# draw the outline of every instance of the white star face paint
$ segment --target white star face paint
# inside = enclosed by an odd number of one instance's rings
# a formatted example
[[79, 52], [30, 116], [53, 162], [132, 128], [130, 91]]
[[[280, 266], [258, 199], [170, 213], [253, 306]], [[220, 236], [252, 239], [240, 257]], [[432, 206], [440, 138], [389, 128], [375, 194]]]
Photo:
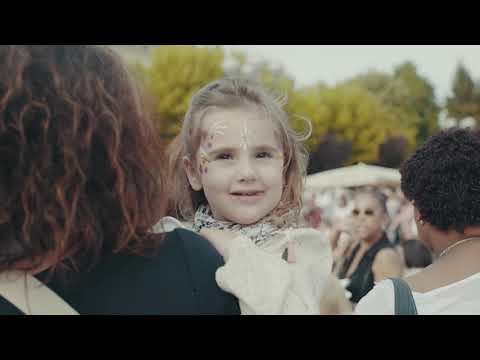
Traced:
[[241, 224], [251, 224], [260, 220], [276, 208], [280, 201], [283, 189], [283, 150], [275, 131], [275, 127], [272, 121], [263, 117], [257, 110], [235, 109], [216, 109], [210, 112], [203, 118], [202, 131], [206, 136], [198, 150], [196, 159], [202, 168], [200, 174], [202, 186], [214, 216], [219, 220], [227, 220]]
[[215, 123], [214, 123], [210, 131], [208, 132], [212, 134], [211, 136], [213, 140], [213, 136], [224, 135], [224, 131], [228, 128], [227, 127], [225, 123], [225, 120], [219, 120]]
[[243, 120], [243, 127], [241, 137], [241, 141], [240, 146], [242, 149], [247, 150], [248, 148], [248, 129], [247, 124], [245, 120]]

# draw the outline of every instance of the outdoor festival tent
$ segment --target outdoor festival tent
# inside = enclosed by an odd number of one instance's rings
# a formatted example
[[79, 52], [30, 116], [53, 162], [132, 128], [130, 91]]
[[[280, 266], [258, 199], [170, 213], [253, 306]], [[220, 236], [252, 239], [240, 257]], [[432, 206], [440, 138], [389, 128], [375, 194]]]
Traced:
[[384, 167], [368, 165], [361, 163], [360, 164], [320, 172], [307, 176], [306, 185], [306, 190], [310, 192], [320, 191], [326, 188], [337, 187], [349, 187], [366, 186], [370, 185], [375, 186], [380, 186], [384, 185], [389, 186], [399, 186], [401, 177], [398, 170]]

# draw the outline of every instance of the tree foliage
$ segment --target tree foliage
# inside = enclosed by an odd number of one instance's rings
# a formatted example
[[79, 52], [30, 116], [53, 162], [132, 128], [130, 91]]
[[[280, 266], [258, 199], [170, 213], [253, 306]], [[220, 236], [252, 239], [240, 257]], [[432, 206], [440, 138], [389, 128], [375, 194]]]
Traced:
[[172, 138], [178, 133], [181, 127], [181, 121], [187, 110], [189, 102], [193, 94], [206, 84], [223, 76], [224, 72], [223, 68], [224, 54], [221, 48], [213, 47], [181, 46], [166, 45], [155, 48], [152, 52], [151, 62], [148, 66], [136, 65], [136, 72], [143, 80], [153, 102], [156, 125], [161, 136], [167, 138]]
[[475, 119], [477, 126], [480, 124], [480, 85], [476, 84], [463, 64], [459, 63], [457, 67], [452, 84], [452, 96], [447, 98], [447, 110], [449, 116], [459, 122], [464, 118], [471, 117]]

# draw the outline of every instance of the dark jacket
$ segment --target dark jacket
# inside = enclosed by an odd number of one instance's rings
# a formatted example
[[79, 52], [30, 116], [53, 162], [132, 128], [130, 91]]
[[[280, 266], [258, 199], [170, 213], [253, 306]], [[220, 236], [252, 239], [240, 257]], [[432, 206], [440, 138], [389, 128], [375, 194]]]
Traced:
[[[190, 231], [179, 229], [167, 235], [156, 256], [144, 257], [133, 255], [113, 255], [105, 259], [90, 272], [82, 273], [81, 277], [65, 284], [57, 279], [51, 281], [48, 286], [81, 314], [101, 314], [176, 315], [216, 315], [241, 314], [236, 298], [220, 289], [215, 282], [215, 272], [223, 263], [223, 259], [205, 239]], [[0, 296], [0, 314], [21, 314], [16, 308]], [[42, 279], [45, 274], [39, 274], [37, 278]]]

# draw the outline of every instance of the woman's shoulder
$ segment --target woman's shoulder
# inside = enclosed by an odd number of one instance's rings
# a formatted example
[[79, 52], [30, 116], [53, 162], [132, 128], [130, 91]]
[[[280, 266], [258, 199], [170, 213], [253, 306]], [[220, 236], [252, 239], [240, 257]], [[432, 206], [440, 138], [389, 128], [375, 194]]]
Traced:
[[393, 315], [395, 310], [394, 309], [395, 304], [394, 295], [394, 291], [393, 284], [391, 280], [386, 279], [377, 283], [371, 291], [360, 300], [355, 309], [355, 313], [359, 315]]
[[196, 233], [184, 228], [178, 228], [166, 233], [149, 233], [148, 243], [152, 244], [156, 244], [149, 253], [142, 256], [130, 253], [113, 254], [105, 258], [99, 265], [104, 273], [118, 271], [123, 268], [129, 268], [132, 272], [138, 271], [142, 272], [145, 276], [153, 276], [156, 272], [160, 278], [166, 276], [165, 271], [180, 274], [186, 274], [191, 273], [195, 278], [206, 272], [211, 273], [215, 271], [218, 267], [223, 265], [223, 259], [208, 241]]
[[213, 261], [211, 264], [215, 266], [219, 266], [223, 264], [223, 260], [222, 258], [215, 249], [208, 241], [198, 234], [186, 228], [177, 228], [165, 234], [165, 249], [162, 250], [166, 252], [168, 247], [178, 247], [189, 263], [200, 266], [205, 266], [209, 264], [206, 260], [209, 259]]
[[381, 266], [385, 265], [386, 266], [391, 265], [395, 265], [403, 268], [403, 260], [401, 256], [397, 250], [395, 248], [391, 247], [385, 247], [378, 251], [375, 255], [374, 262], [373, 266]]
[[206, 314], [225, 314], [238, 313], [238, 304], [234, 298], [220, 289], [215, 282], [215, 272], [223, 263], [223, 259], [207, 241], [198, 235], [186, 229], [176, 229], [168, 233], [148, 235], [161, 242], [159, 247], [149, 255], [143, 256], [128, 253], [114, 254], [106, 258], [91, 271], [83, 277], [74, 290], [69, 286], [64, 290], [55, 281], [55, 291], [81, 313], [90, 314]]

